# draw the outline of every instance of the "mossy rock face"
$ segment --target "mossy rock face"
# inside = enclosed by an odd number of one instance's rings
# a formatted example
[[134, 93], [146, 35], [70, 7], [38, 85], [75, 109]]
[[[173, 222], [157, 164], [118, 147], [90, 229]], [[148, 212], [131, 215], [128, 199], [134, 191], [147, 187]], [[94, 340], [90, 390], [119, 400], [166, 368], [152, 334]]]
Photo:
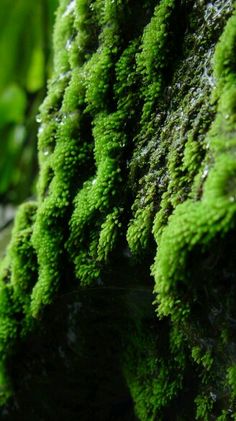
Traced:
[[[21, 353], [17, 364], [16, 344], [23, 349], [40, 327], [48, 325], [47, 312], [57, 315], [59, 310], [53, 302], [76, 288], [89, 302], [78, 324], [84, 333], [86, 347], [78, 345], [79, 358], [75, 367], [83, 373], [83, 357], [90, 342], [89, 329], [91, 305], [97, 309], [98, 294], [111, 287], [111, 297], [119, 297], [107, 304], [104, 331], [116, 320], [116, 314], [129, 314], [128, 323], [118, 323], [119, 338], [126, 338], [112, 364], [119, 359], [119, 386], [102, 378], [99, 393], [111, 387], [118, 396], [122, 389], [129, 402], [131, 396], [137, 418], [141, 420], [227, 420], [236, 418], [235, 285], [236, 162], [235, 158], [236, 98], [236, 15], [231, 1], [163, 1], [61, 0], [54, 35], [54, 74], [48, 86], [48, 94], [40, 110], [38, 200], [34, 203], [24, 204], [18, 212], [8, 253], [2, 265], [0, 297], [0, 319], [1, 387], [3, 404], [12, 392], [9, 371], [20, 372]], [[153, 316], [151, 302], [145, 306], [124, 299], [124, 295], [115, 295], [117, 290], [143, 291], [143, 303], [147, 288], [153, 291], [157, 315]], [[88, 398], [85, 392], [77, 415], [84, 419], [91, 419], [91, 414], [82, 412]], [[104, 340], [97, 339], [95, 348], [103, 355]], [[93, 383], [100, 383], [100, 370], [103, 366], [103, 356]], [[107, 350], [112, 354], [112, 339], [107, 335]], [[76, 385], [78, 396], [84, 387], [82, 381]], [[97, 299], [90, 304], [89, 293], [97, 294]], [[89, 354], [92, 366], [97, 352]], [[102, 412], [104, 419], [113, 419], [109, 413]], [[12, 375], [12, 385], [20, 389]], [[103, 399], [108, 412], [109, 402]], [[62, 343], [66, 342], [63, 332]]]

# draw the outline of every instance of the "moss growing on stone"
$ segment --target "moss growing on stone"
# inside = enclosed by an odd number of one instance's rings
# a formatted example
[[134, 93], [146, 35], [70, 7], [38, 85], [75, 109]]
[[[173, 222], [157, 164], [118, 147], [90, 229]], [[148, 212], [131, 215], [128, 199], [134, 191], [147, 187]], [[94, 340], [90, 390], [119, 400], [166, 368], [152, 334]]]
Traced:
[[[231, 2], [218, 0], [211, 3], [191, 0], [180, 2], [171, 0], [151, 1], [78, 0], [69, 2], [62, 0], [58, 10], [54, 39], [54, 74], [48, 85], [48, 94], [40, 110], [41, 125], [38, 136], [40, 170], [37, 203], [27, 203], [19, 210], [9, 250], [1, 269], [0, 298], [0, 376], [3, 401], [9, 397], [10, 389], [7, 368], [16, 342], [28, 336], [47, 305], [52, 304], [56, 296], [75, 287], [91, 289], [104, 283], [119, 288], [151, 283], [149, 278], [129, 279], [124, 275], [117, 286], [117, 260], [126, 258], [132, 268], [140, 265], [148, 271], [151, 264], [158, 323], [152, 329], [143, 322], [136, 322], [133, 337], [126, 337], [126, 346], [121, 353], [121, 367], [132, 397], [137, 416], [141, 421], [172, 419], [224, 420], [235, 412], [235, 353], [232, 346], [235, 336], [233, 325], [235, 301], [234, 275], [236, 199], [235, 129], [236, 67], [235, 59], [236, 17]], [[188, 402], [182, 403], [186, 395]]]

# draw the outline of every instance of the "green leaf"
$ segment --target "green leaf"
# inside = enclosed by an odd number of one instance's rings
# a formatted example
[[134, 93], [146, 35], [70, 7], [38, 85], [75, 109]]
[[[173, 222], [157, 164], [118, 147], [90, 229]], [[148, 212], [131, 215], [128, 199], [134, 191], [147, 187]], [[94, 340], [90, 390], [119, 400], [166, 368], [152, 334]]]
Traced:
[[20, 123], [23, 121], [26, 108], [27, 102], [26, 96], [24, 92], [20, 87], [15, 84], [10, 84], [4, 91], [0, 97], [0, 128], [7, 124], [12, 123]]

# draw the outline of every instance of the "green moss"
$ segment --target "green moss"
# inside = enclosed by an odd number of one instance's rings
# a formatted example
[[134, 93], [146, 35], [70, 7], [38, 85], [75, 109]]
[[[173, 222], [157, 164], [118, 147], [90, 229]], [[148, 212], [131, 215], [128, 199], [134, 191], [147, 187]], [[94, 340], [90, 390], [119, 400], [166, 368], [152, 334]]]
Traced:
[[[165, 229], [159, 242], [159, 252], [156, 262], [153, 267], [153, 272], [158, 282], [156, 288], [158, 295], [159, 308], [160, 314], [170, 314], [175, 311], [174, 300], [170, 291], [172, 286], [174, 287], [176, 282], [185, 280], [185, 273], [186, 259], [189, 253], [197, 243], [205, 247], [220, 231], [223, 235], [233, 227], [236, 208], [234, 201], [234, 193], [235, 163], [230, 152], [234, 142], [227, 144], [234, 129], [232, 123], [225, 120], [225, 112], [233, 116], [232, 99], [232, 90], [234, 87], [227, 82], [225, 85], [221, 85], [221, 93], [216, 118], [207, 136], [209, 142], [212, 149], [212, 153], [214, 158], [214, 164], [205, 182], [202, 199], [197, 201], [192, 200], [188, 200], [178, 206], [169, 220], [168, 226]], [[220, 42], [224, 44], [229, 30], [235, 27], [235, 15], [229, 21], [225, 31]], [[219, 67], [218, 63], [221, 59], [225, 62], [223, 57], [218, 57], [219, 46], [215, 56], [215, 61]], [[230, 69], [231, 62], [227, 63]], [[158, 236], [158, 231], [153, 233]], [[232, 42], [229, 38], [228, 43]], [[224, 134], [222, 137], [222, 129]]]
[[[71, 218], [70, 225], [71, 234], [67, 243], [68, 250], [74, 261], [77, 278], [84, 284], [89, 284], [100, 276], [102, 261], [106, 262], [108, 255], [115, 246], [117, 236], [121, 226], [121, 222], [117, 223], [115, 213], [109, 214], [111, 208], [115, 203], [121, 208], [123, 200], [119, 191], [122, 181], [120, 163], [123, 151], [127, 144], [127, 135], [124, 130], [127, 112], [134, 115], [134, 105], [136, 96], [132, 91], [134, 83], [134, 56], [137, 46], [136, 42], [129, 45], [118, 60], [114, 69], [115, 75], [114, 93], [117, 101], [117, 111], [109, 112], [110, 106], [106, 99], [106, 92], [110, 89], [106, 74], [110, 78], [111, 68], [114, 64], [114, 58], [117, 54], [117, 48], [112, 47], [113, 43], [118, 43], [118, 39], [111, 34], [115, 31], [119, 32], [115, 24], [104, 28], [104, 33], [100, 33], [101, 43], [99, 55], [99, 61], [94, 55], [91, 60], [95, 60], [96, 66], [93, 61], [87, 62], [86, 71], [90, 72], [86, 81], [86, 101], [88, 105], [86, 111], [94, 114], [93, 126], [94, 154], [96, 173], [91, 179], [86, 181], [74, 200], [74, 211]], [[96, 219], [95, 231], [90, 230], [91, 244], [88, 244], [87, 232], [88, 228]], [[117, 13], [115, 3], [113, 8], [109, 9], [109, 16]], [[109, 18], [104, 14], [104, 23]], [[124, 101], [123, 92], [127, 95]]]
[[[137, 141], [141, 140], [146, 133], [153, 133], [153, 128], [152, 113], [162, 94], [166, 69], [168, 65], [168, 48], [169, 34], [168, 30], [172, 16], [175, 10], [175, 2], [167, 0], [162, 2], [155, 7], [154, 15], [149, 23], [145, 28], [142, 38], [140, 49], [136, 56], [137, 71], [142, 77], [142, 87], [141, 92], [143, 103], [141, 114], [140, 131], [137, 136]], [[127, 234], [127, 238], [129, 246], [133, 254], [139, 254], [148, 249], [153, 219], [154, 196], [155, 192], [152, 181], [145, 179], [145, 183], [149, 188], [145, 187], [145, 191], [141, 191], [141, 195], [136, 200], [133, 205], [134, 217], [131, 221]]]
[[[139, 420], [172, 419], [171, 409], [191, 389], [192, 418], [207, 420], [212, 415], [224, 420], [226, 409], [233, 406], [235, 379], [233, 368], [222, 358], [222, 346], [226, 347], [231, 363], [234, 358], [231, 345], [230, 316], [218, 324], [225, 335], [217, 331], [212, 340], [210, 323], [220, 311], [216, 309], [215, 289], [219, 288], [227, 314], [233, 307], [230, 297], [234, 296], [233, 286], [227, 280], [231, 275], [223, 273], [226, 285], [224, 289], [218, 275], [216, 284], [205, 257], [235, 229], [236, 203], [235, 125], [236, 71], [235, 55], [236, 17], [231, 7], [194, 1], [176, 2], [172, 0], [150, 1], [77, 0], [70, 2], [62, 0], [58, 9], [54, 37], [54, 72], [38, 117], [41, 122], [38, 139], [40, 169], [37, 202], [24, 204], [18, 212], [11, 242], [5, 261], [1, 266], [0, 287], [0, 380], [5, 398], [9, 396], [10, 385], [7, 375], [7, 363], [17, 341], [29, 334], [44, 308], [52, 302], [60, 290], [68, 291], [76, 285], [91, 287], [103, 283], [104, 273], [109, 273], [110, 284], [121, 256], [130, 259], [130, 267], [135, 267], [142, 262], [145, 273], [149, 270], [150, 257], [155, 254], [153, 237], [158, 245], [152, 269], [158, 324], [152, 332], [146, 333], [146, 326], [135, 325], [135, 333], [120, 359]], [[217, 407], [215, 401], [219, 388], [228, 398]], [[187, 404], [176, 414], [181, 419], [190, 419]], [[209, 313], [205, 321], [200, 311], [203, 300]], [[120, 281], [120, 287], [127, 282], [126, 277]], [[150, 282], [145, 276], [144, 287]]]
[[203, 396], [198, 396], [195, 400], [195, 401], [197, 408], [196, 415], [196, 419], [200, 419], [206, 421], [210, 420], [209, 419], [209, 415], [211, 412], [213, 407], [213, 403], [211, 399], [209, 397]]
[[[232, 74], [233, 64], [226, 51], [232, 51], [230, 46], [234, 39], [232, 35], [235, 30], [235, 14], [229, 20], [216, 50], [214, 59], [218, 83], [216, 87], [219, 97], [216, 117], [207, 135], [207, 141], [209, 145], [212, 163], [202, 187], [202, 193], [200, 198], [189, 198], [182, 204], [173, 204], [175, 208], [173, 214], [169, 217], [167, 225], [161, 234], [158, 230], [158, 223], [154, 228], [154, 234], [158, 242], [158, 253], [152, 270], [156, 280], [155, 290], [158, 295], [156, 302], [158, 306], [160, 316], [171, 316], [173, 323], [179, 322], [189, 330], [188, 336], [191, 331], [191, 305], [181, 298], [180, 285], [191, 284], [191, 278], [187, 271], [189, 258], [195, 249], [201, 249], [203, 254], [211, 246], [214, 238], [219, 235], [223, 237], [235, 227], [235, 201], [234, 197], [235, 183], [235, 161], [232, 155], [232, 149], [234, 145], [234, 139], [232, 135], [234, 128], [234, 78]], [[206, 377], [206, 370], [210, 372], [214, 360], [207, 351], [202, 358], [199, 347], [193, 347], [192, 355], [197, 364], [202, 364], [204, 368], [202, 381], [211, 384], [212, 380]], [[200, 394], [196, 399], [197, 409], [196, 418], [207, 420], [213, 409], [213, 403], [212, 399]], [[221, 48], [227, 43], [225, 48], [226, 60]], [[187, 159], [191, 162], [185, 153], [185, 164]], [[190, 147], [188, 143], [188, 154]], [[210, 376], [214, 375], [212, 371]]]
[[14, 300], [19, 311], [23, 313], [25, 317], [25, 327], [23, 320], [22, 325], [22, 335], [24, 330], [27, 332], [31, 324], [29, 312], [30, 300], [30, 295], [33, 287], [37, 280], [37, 272], [38, 268], [37, 261], [37, 257], [32, 242], [32, 238], [33, 226], [37, 209], [37, 205], [32, 201], [21, 206], [16, 217], [13, 231], [12, 240], [9, 246], [9, 250], [11, 281], [11, 286]]
[[134, 400], [135, 410], [138, 419], [143, 421], [148, 420], [164, 419], [163, 417], [165, 409], [178, 393], [182, 385], [183, 371], [183, 361], [178, 360], [178, 353], [174, 353], [175, 356], [170, 359], [165, 357], [169, 354], [166, 347], [166, 356], [162, 355], [158, 355], [157, 346], [158, 348], [158, 338], [156, 343], [153, 337], [148, 337], [146, 332], [139, 329], [134, 334], [130, 344], [125, 353], [124, 362], [124, 370], [128, 385]]
[[200, 347], [196, 346], [192, 348], [192, 357], [194, 361], [198, 364], [202, 364], [203, 366], [206, 370], [210, 370], [211, 367], [213, 362], [213, 359], [209, 351], [202, 355], [202, 353]]
[[119, 229], [123, 225], [119, 222], [121, 210], [115, 208], [114, 211], [107, 216], [105, 222], [102, 224], [101, 229], [99, 240], [97, 253], [98, 255], [98, 260], [105, 261], [106, 261], [110, 253], [113, 249], [116, 242]]
[[144, 31], [142, 40], [141, 51], [137, 56], [137, 71], [143, 75], [144, 97], [145, 102], [144, 103], [142, 115], [142, 124], [146, 120], [150, 119], [150, 114], [153, 110], [154, 101], [156, 102], [160, 94], [163, 87], [163, 69], [166, 69], [166, 56], [168, 53], [167, 40], [168, 42], [169, 32], [170, 18], [175, 8], [175, 2], [172, 0], [165, 0], [160, 2], [160, 5], [157, 5], [150, 23], [146, 27]]
[[236, 396], [236, 365], [234, 365], [228, 369], [228, 377], [227, 375], [228, 382], [232, 390], [232, 396], [235, 400]]

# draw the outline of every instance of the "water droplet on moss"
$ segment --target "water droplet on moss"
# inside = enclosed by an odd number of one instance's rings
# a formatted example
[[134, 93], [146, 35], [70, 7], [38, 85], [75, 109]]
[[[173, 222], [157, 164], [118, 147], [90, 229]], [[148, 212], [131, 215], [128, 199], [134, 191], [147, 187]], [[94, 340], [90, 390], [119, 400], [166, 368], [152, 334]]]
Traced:
[[59, 75], [58, 80], [63, 80], [69, 77], [71, 73], [71, 71], [66, 71], [68, 72], [64, 72]]
[[72, 39], [71, 38], [67, 40], [66, 45], [65, 47], [67, 51], [70, 51], [72, 47]]
[[75, 6], [75, 2], [76, 4], [75, 0], [72, 0], [68, 5], [65, 11], [62, 16], [63, 17], [65, 17], [74, 12]]
[[207, 176], [209, 171], [209, 167], [207, 165], [204, 170], [202, 175], [202, 179], [205, 179]]
[[43, 151], [43, 155], [46, 156], [48, 156], [50, 152], [49, 148], [45, 148]]
[[213, 401], [216, 401], [216, 397], [217, 398], [215, 393], [211, 392], [210, 391], [210, 396]]

